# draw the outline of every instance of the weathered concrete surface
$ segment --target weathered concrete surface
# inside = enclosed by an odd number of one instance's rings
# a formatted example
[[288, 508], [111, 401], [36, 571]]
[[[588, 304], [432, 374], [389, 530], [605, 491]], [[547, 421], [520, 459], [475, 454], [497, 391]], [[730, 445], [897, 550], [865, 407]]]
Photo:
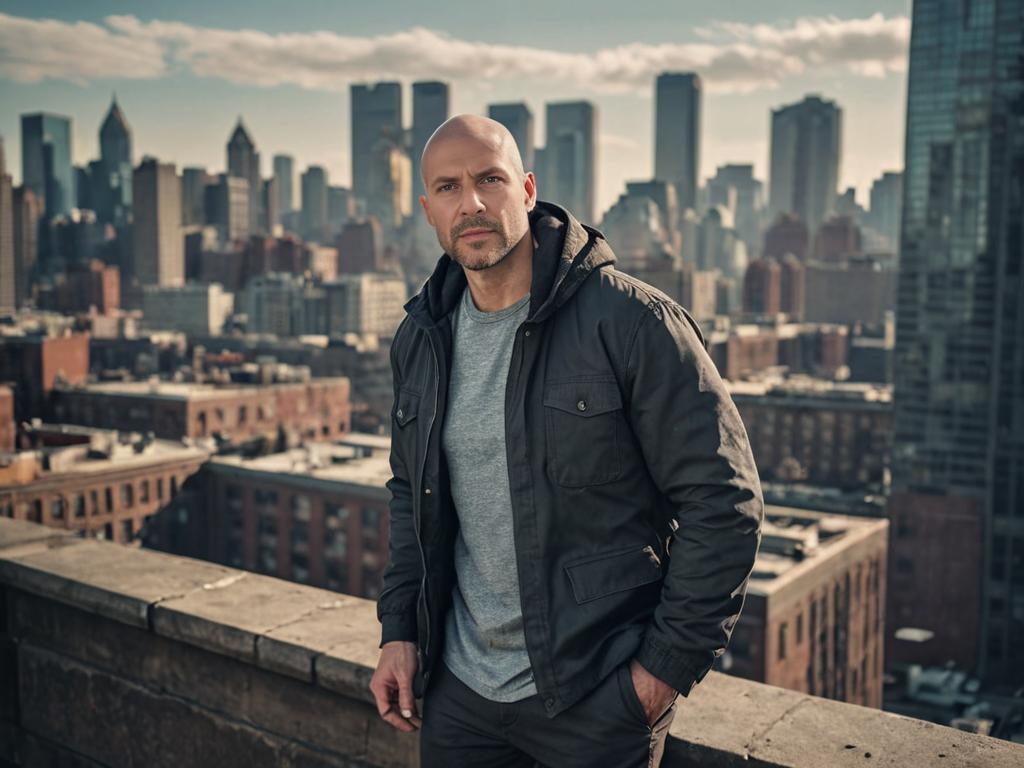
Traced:
[[152, 628], [159, 634], [250, 661], [256, 661], [256, 637], [297, 620], [336, 600], [337, 596], [328, 592], [252, 573], [237, 572], [218, 583], [213, 583], [177, 598], [165, 600], [154, 606], [152, 612]]
[[203, 562], [97, 541], [64, 538], [56, 540], [62, 544], [26, 553], [0, 551], [0, 582], [136, 626], [148, 627], [150, 606], [160, 601], [185, 594], [240, 572]]
[[670, 730], [672, 738], [666, 752], [665, 766], [698, 764], [703, 767], [774, 766], [808, 767], [935, 766], [1014, 768], [1024, 765], [1024, 746], [867, 708], [829, 700], [711, 672], [688, 698], [680, 699], [679, 708]]
[[256, 643], [257, 662], [260, 666], [310, 682], [314, 680], [313, 659], [339, 641], [339, 636], [347, 633], [352, 615], [358, 612], [364, 601], [341, 595], [337, 595], [317, 605], [315, 609], [290, 622], [285, 623], [258, 636]]
[[[417, 734], [399, 734], [379, 719], [367, 687], [378, 656], [379, 631], [373, 602], [182, 558], [47, 533], [39, 526], [0, 521], [0, 765], [51, 765], [87, 768], [128, 765], [171, 766], [416, 766]], [[712, 673], [678, 707], [663, 765], [737, 768], [902, 765], [1005, 767], [1024, 765], [1023, 746]]]

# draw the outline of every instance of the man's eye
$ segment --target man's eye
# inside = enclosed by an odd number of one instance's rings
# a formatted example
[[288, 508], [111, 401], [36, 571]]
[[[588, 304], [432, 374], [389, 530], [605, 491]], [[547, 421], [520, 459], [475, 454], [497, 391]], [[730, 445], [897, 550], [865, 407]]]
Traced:
[[484, 182], [499, 181], [501, 180], [501, 178], [496, 176], [489, 176], [484, 179]]
[[453, 184], [448, 183], [440, 186], [438, 189], [439, 192], [445, 192], [455, 188]]

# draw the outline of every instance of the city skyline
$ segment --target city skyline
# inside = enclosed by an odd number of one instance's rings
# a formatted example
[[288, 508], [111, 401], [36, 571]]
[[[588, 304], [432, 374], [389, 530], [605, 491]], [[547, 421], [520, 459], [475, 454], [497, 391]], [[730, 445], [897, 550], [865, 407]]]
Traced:
[[[224, 142], [240, 114], [261, 152], [266, 177], [272, 154], [294, 155], [296, 171], [312, 164], [325, 166], [332, 184], [351, 184], [349, 85], [395, 79], [403, 84], [403, 113], [411, 115], [411, 82], [436, 78], [451, 85], [452, 112], [486, 113], [489, 103], [525, 101], [535, 116], [535, 144], [545, 145], [545, 104], [562, 100], [591, 100], [600, 112], [595, 216], [604, 213], [631, 180], [649, 178], [653, 170], [654, 79], [658, 72], [693, 69], [705, 83], [700, 183], [726, 163], [752, 163], [757, 177], [767, 182], [770, 111], [816, 92], [844, 109], [844, 142], [839, 189], [853, 185], [864, 203], [873, 179], [902, 166], [908, 3], [881, 3], [857, 16], [838, 16], [839, 4], [786, 2], [769, 16], [743, 2], [743, 20], [721, 16], [720, 9], [688, 8], [684, 18], [674, 11], [673, 36], [661, 29], [642, 37], [637, 23], [601, 22], [584, 44], [552, 40], [552, 30], [478, 29], [449, 8], [431, 20], [412, 7], [387, 25], [354, 16], [342, 26], [333, 11], [302, 6], [288, 24], [264, 8], [251, 10], [233, 30], [227, 19], [186, 4], [178, 11], [158, 4], [146, 10], [154, 17], [108, 16], [99, 5], [87, 14], [44, 4], [32, 11], [14, 2], [0, 25], [0, 96], [9, 107], [0, 118], [9, 158], [20, 156], [18, 114], [48, 110], [72, 117], [72, 158], [79, 165], [98, 155], [96, 132], [114, 90], [135, 132], [136, 162], [146, 153], [177, 165], [222, 170]], [[31, 53], [71, 44], [65, 68], [60, 59]], [[227, 49], [235, 50], [236, 72], [228, 66]], [[482, 61], [479, 71], [465, 68], [473, 60]], [[9, 162], [17, 184], [21, 168]], [[502, 45], [488, 44], [499, 33]], [[248, 67], [237, 60], [249, 54]]]

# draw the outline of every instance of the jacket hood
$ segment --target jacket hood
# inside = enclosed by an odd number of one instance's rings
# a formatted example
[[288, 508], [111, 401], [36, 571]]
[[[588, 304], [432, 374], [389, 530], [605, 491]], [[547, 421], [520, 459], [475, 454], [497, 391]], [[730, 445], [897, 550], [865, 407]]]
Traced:
[[[580, 222], [564, 208], [553, 203], [538, 200], [529, 215], [530, 230], [537, 244], [533, 252], [530, 308], [528, 318], [532, 322], [542, 321], [572, 296], [586, 277], [594, 270], [615, 262], [615, 256], [601, 232]], [[435, 325], [446, 317], [457, 304], [467, 283], [464, 269], [445, 252], [440, 258], [432, 274], [417, 294], [406, 303], [405, 309], [416, 323], [426, 328]]]

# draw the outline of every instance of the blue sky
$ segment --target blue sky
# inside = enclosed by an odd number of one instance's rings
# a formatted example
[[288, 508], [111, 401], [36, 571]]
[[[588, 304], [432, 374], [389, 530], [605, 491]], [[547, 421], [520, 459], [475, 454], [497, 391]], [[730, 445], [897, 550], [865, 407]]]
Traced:
[[598, 210], [606, 209], [630, 179], [649, 177], [652, 163], [653, 75], [664, 69], [695, 69], [705, 80], [701, 176], [705, 178], [724, 162], [753, 162], [761, 179], [766, 176], [770, 110], [814, 92], [836, 100], [845, 111], [841, 184], [856, 186], [863, 203], [873, 177], [902, 165], [909, 2], [839, 3], [831, 0], [762, 2], [518, 3], [500, 11], [470, 3], [375, 2], [210, 3], [20, 2], [0, 3], [0, 126], [11, 172], [20, 180], [19, 113], [46, 109], [73, 117], [74, 161], [83, 164], [98, 154], [98, 126], [115, 90], [134, 132], [136, 161], [145, 153], [183, 165], [204, 165], [214, 172], [224, 166], [224, 146], [237, 117], [242, 115], [263, 157], [265, 175], [275, 152], [293, 153], [300, 168], [312, 162], [327, 166], [332, 183], [349, 183], [348, 84], [376, 79], [440, 79], [451, 82], [454, 112], [484, 112], [491, 101], [525, 100], [537, 116], [537, 143], [543, 144], [543, 105], [548, 100], [585, 98], [599, 107]]

